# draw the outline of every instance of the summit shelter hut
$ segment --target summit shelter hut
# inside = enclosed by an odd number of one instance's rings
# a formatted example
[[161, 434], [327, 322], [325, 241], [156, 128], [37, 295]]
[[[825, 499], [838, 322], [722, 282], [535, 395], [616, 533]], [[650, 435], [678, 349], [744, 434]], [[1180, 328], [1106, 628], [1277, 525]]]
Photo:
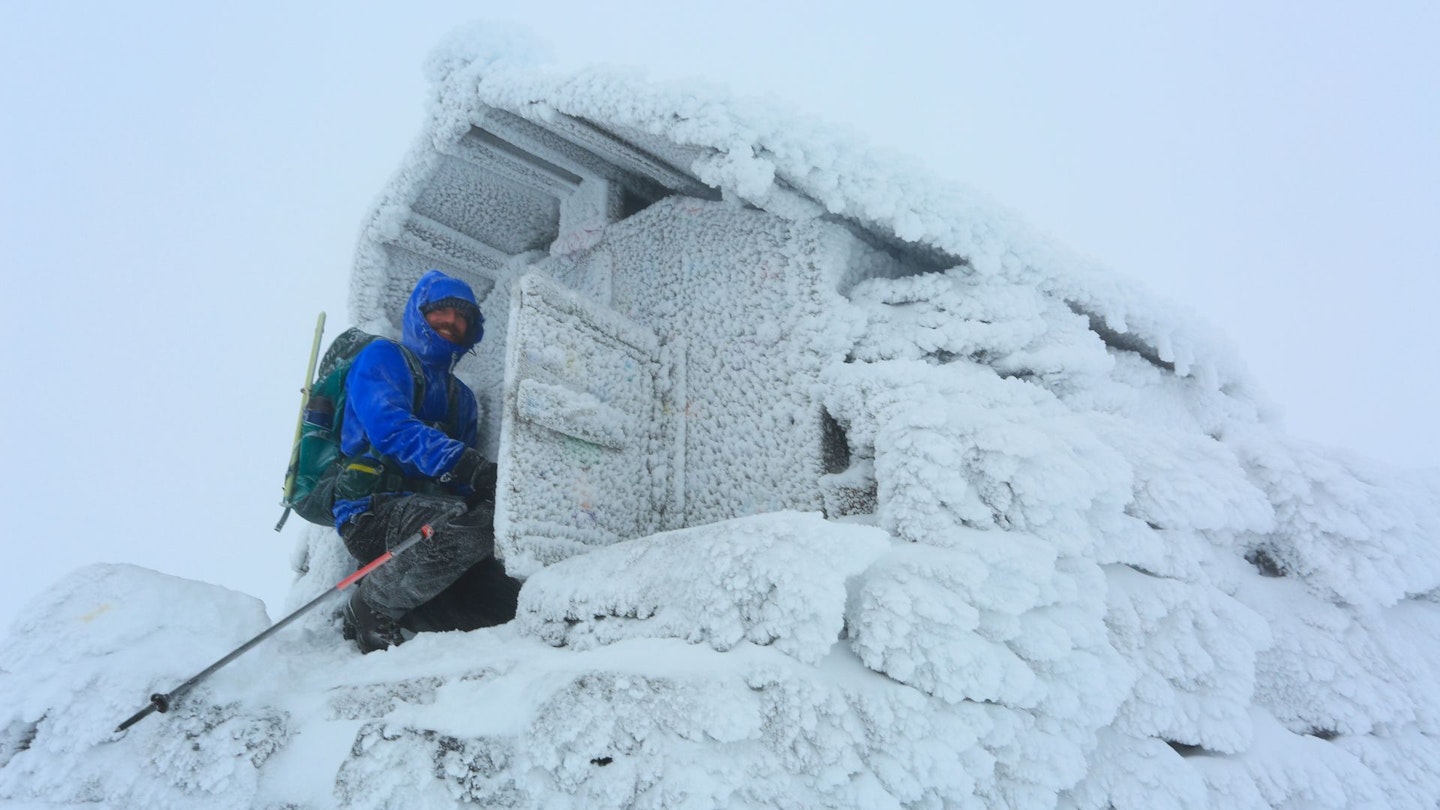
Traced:
[[435, 121], [383, 198], [362, 238], [352, 299], [360, 322], [380, 331], [395, 333], [406, 294], [423, 272], [435, 267], [472, 284], [487, 318], [485, 339], [476, 358], [457, 369], [482, 402], [482, 434], [501, 471], [497, 523], [507, 566], [521, 576], [591, 548], [662, 531], [781, 510], [820, 511], [835, 517], [874, 512], [877, 485], [864, 459], [874, 451], [847, 441], [845, 426], [825, 406], [821, 380], [825, 367], [847, 361], [848, 335], [865, 327], [845, 296], [860, 280], [963, 269], [968, 261], [934, 244], [900, 238], [893, 228], [827, 209], [751, 150], [749, 158], [770, 175], [757, 195], [722, 178], [735, 158], [721, 149], [592, 112], [532, 104], [517, 108], [470, 91], [441, 107], [459, 117]]
[[[456, 369], [481, 400], [483, 451], [498, 462], [497, 549], [510, 573], [526, 581], [509, 635], [544, 640], [578, 679], [535, 705], [522, 730], [499, 738], [478, 718], [467, 746], [489, 763], [526, 751], [500, 774], [450, 785], [474, 802], [511, 777], [536, 801], [557, 796], [665, 797], [704, 784], [716, 789], [714, 806], [745, 805], [772, 788], [814, 806], [1158, 807], [1431, 806], [1440, 790], [1440, 658], [1433, 643], [1440, 619], [1440, 482], [1289, 437], [1226, 340], [1188, 311], [1042, 237], [992, 200], [777, 110], [601, 71], [563, 74], [468, 50], [457, 41], [431, 59], [435, 99], [423, 132], [363, 227], [352, 283], [352, 318], [359, 327], [393, 335], [413, 282], [432, 267], [469, 281], [487, 318], [485, 342]], [[715, 654], [695, 669], [626, 661], [619, 674], [600, 652], [626, 641], [678, 661]], [[316, 534], [300, 591], [308, 594], [347, 564]], [[629, 704], [607, 688], [652, 665], [671, 674], [647, 680], [647, 699]], [[570, 769], [576, 745], [608, 764], [618, 751], [645, 751], [632, 768]], [[432, 750], [436, 729], [419, 720], [396, 750]], [[550, 734], [573, 717], [599, 718], [574, 740]], [[666, 712], [700, 694], [719, 708]], [[389, 756], [386, 736], [359, 758]], [[467, 643], [501, 655], [490, 636]]]

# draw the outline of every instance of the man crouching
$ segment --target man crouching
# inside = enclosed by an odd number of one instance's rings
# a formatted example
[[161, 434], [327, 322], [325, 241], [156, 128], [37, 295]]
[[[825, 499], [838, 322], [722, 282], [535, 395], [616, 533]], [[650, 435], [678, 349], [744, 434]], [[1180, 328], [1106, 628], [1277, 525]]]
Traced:
[[483, 457], [478, 447], [478, 410], [474, 393], [452, 373], [459, 360], [482, 340], [484, 319], [469, 285], [433, 269], [419, 280], [405, 307], [401, 341], [374, 340], [357, 355], [347, 375], [341, 438], [342, 464], [333, 511], [335, 524], [351, 555], [365, 563], [398, 546], [424, 525], [464, 503], [466, 511], [436, 528], [434, 535], [362, 579], [344, 610], [344, 632], [364, 653], [401, 644], [404, 630], [415, 632], [476, 629], [513, 620], [520, 583], [508, 577], [494, 554], [495, 465]]

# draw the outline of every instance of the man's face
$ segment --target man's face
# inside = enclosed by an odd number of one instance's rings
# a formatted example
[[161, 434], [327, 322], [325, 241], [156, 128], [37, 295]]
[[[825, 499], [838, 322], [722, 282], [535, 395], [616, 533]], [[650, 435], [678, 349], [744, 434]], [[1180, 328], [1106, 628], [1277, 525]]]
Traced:
[[468, 320], [460, 311], [453, 307], [438, 307], [425, 314], [425, 319], [431, 328], [448, 341], [458, 344], [462, 342], [468, 332]]

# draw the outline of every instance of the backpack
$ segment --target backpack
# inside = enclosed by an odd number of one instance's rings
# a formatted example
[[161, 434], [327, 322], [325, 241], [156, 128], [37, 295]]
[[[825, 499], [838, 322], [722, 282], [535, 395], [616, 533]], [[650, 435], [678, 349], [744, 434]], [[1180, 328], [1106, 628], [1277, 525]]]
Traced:
[[[311, 523], [327, 526], [334, 525], [333, 507], [338, 487], [349, 497], [364, 496], [354, 481], [366, 481], [372, 489], [381, 481], [381, 465], [372, 458], [345, 459], [340, 448], [346, 394], [345, 385], [348, 372], [359, 353], [374, 340], [386, 340], [353, 327], [336, 337], [325, 352], [305, 402], [298, 441], [293, 450], [287, 476], [288, 487], [281, 504]], [[418, 358], [405, 345], [394, 343], [401, 351], [414, 383], [412, 410], [418, 414], [425, 395], [425, 377]]]

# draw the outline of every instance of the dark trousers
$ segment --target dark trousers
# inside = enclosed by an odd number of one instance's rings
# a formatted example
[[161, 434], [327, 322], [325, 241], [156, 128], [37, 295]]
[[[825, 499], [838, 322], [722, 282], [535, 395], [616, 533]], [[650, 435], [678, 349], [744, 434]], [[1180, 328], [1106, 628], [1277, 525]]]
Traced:
[[[493, 503], [481, 502], [437, 529], [434, 534], [373, 571], [359, 583], [360, 596], [372, 608], [416, 632], [475, 629], [507, 622], [514, 618], [520, 583], [506, 575], [502, 564], [494, 556]], [[341, 535], [351, 555], [365, 564], [413, 536], [422, 526], [459, 503], [459, 498], [417, 494], [397, 497], [376, 496], [375, 507], [344, 526]]]

